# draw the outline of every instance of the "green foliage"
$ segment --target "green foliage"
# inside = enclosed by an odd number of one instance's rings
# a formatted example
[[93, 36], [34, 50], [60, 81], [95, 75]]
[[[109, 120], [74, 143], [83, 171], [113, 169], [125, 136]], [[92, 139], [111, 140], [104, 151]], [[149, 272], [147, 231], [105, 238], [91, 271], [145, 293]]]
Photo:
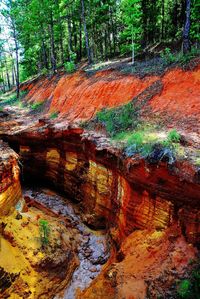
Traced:
[[67, 61], [69, 62], [65, 62], [64, 65], [65, 71], [68, 73], [73, 73], [75, 70], [76, 69], [75, 64], [73, 61]]
[[162, 143], [165, 147], [174, 148], [175, 148], [177, 143], [180, 143], [181, 135], [176, 131], [178, 130], [174, 129], [172, 130], [168, 133], [167, 137]]
[[190, 266], [192, 266], [193, 270], [188, 272], [187, 274], [187, 278], [184, 279], [180, 281], [176, 282], [176, 293], [174, 297], [176, 298], [185, 299], [199, 299], [200, 297], [200, 267], [199, 260], [193, 260], [192, 263], [190, 261]]
[[13, 105], [17, 103], [18, 101], [17, 97], [15, 96], [17, 95], [13, 95], [4, 100], [0, 101], [0, 106], [11, 105]]
[[180, 53], [178, 56], [177, 61], [181, 64], [183, 65], [188, 63], [192, 59], [199, 56], [200, 54], [200, 49], [198, 48], [192, 47], [191, 51], [189, 53], [185, 54]]
[[133, 133], [127, 140], [127, 143], [125, 148], [125, 152], [127, 156], [131, 156], [135, 154], [139, 154], [143, 157], [147, 157], [152, 151], [152, 149], [155, 143], [147, 140], [146, 142], [144, 132], [140, 131]]
[[98, 122], [105, 126], [106, 129], [110, 136], [112, 137], [118, 133], [125, 131], [131, 128], [135, 128], [137, 126], [138, 122], [138, 112], [131, 102], [127, 104], [116, 108], [108, 109], [104, 109], [97, 113], [97, 122]]
[[75, 63], [76, 57], [77, 56], [76, 53], [72, 52], [70, 52], [70, 61], [65, 62], [64, 65], [65, 71], [68, 73], [73, 73], [76, 69]]
[[20, 82], [22, 82], [26, 80], [30, 77], [30, 73], [28, 72], [27, 71], [25, 67], [21, 64], [20, 64], [19, 68], [20, 78]]
[[170, 49], [171, 48], [165, 48], [161, 53], [160, 55], [163, 60], [165, 64], [169, 64], [175, 62], [176, 62], [176, 58], [175, 55], [173, 55]]
[[168, 134], [167, 139], [171, 142], [175, 142], [176, 143], [180, 142], [181, 136], [177, 131], [178, 130], [175, 129], [171, 130]]
[[41, 71], [41, 74], [45, 76], [48, 74], [48, 70], [45, 68], [44, 67]]
[[49, 242], [49, 238], [50, 230], [49, 226], [48, 221], [41, 219], [40, 218], [39, 223], [40, 238], [42, 246], [45, 247]]
[[125, 154], [130, 157], [136, 154], [141, 154], [139, 155], [145, 158], [151, 163], [157, 163], [160, 161], [164, 161], [170, 164], [174, 164], [177, 154], [181, 135], [174, 129], [168, 133], [167, 138], [163, 141], [159, 140], [155, 133], [153, 134], [149, 131], [137, 131], [127, 138], [125, 149]]
[[142, 32], [142, 16], [141, 1], [139, 0], [122, 0], [121, 4], [121, 8], [122, 12], [121, 14], [124, 25], [124, 29], [121, 34], [121, 37], [124, 42], [121, 46], [121, 49], [122, 53], [130, 52], [133, 49], [135, 53], [136, 52], [140, 49], [140, 43]]
[[197, 42], [200, 42], [200, 9], [200, 1], [198, 0], [192, 0], [191, 10], [191, 28], [190, 33], [193, 40]]
[[[46, 75], [52, 70], [54, 71], [60, 66], [64, 66], [67, 72], [71, 73], [75, 70], [75, 66], [74, 62], [86, 57], [86, 41], [85, 26], [87, 29], [88, 39], [94, 61], [106, 60], [118, 55], [129, 54], [133, 48], [136, 53], [143, 49], [152, 53], [155, 45], [159, 44], [161, 40], [167, 44], [172, 41], [172, 45], [181, 39], [185, 17], [185, 1], [169, 0], [162, 1], [140, 0], [123, 0], [119, 1], [113, 0], [84, 0], [85, 12], [85, 25], [83, 25], [83, 17], [81, 11], [81, 0], [76, 0], [72, 1], [66, 0], [46, 0], [42, 1], [38, 0], [19, 0], [17, 1], [6, 1], [1, 10], [4, 17], [2, 21], [2, 26], [9, 27], [10, 30], [5, 30], [6, 34], [10, 35], [10, 39], [13, 39], [13, 32], [11, 24], [15, 27], [16, 31], [17, 43], [20, 47], [19, 51], [20, 55], [20, 80], [22, 81], [38, 73]], [[16, 63], [15, 52], [15, 48], [12, 41], [8, 48], [3, 38], [0, 41], [1, 70], [3, 70], [4, 86], [7, 85], [6, 78], [7, 69], [11, 77]], [[200, 4], [199, 0], [191, 0], [191, 41], [198, 48], [200, 39], [200, 31], [199, 12]], [[175, 59], [167, 47], [162, 56], [167, 63], [172, 63]], [[12, 22], [10, 22], [9, 15], [11, 16]]]
[[16, 93], [13, 93], [7, 96], [8, 95], [4, 95], [2, 99], [0, 99], [0, 107], [3, 107], [7, 105], [10, 106], [14, 105], [19, 107], [22, 108], [25, 106], [25, 103], [22, 101], [25, 96], [26, 96], [27, 92], [28, 91], [20, 91], [19, 99], [18, 97], [17, 99]]
[[188, 298], [188, 296], [190, 292], [190, 285], [191, 285], [189, 280], [183, 280], [178, 287], [178, 293], [181, 298]]
[[141, 147], [142, 143], [143, 145], [143, 140], [144, 136], [143, 132], [137, 132], [135, 133], [131, 136], [128, 138], [127, 144], [130, 145], [134, 143], [135, 144], [139, 147]]
[[44, 104], [44, 102], [37, 102], [33, 104], [29, 107], [33, 110], [36, 111], [40, 111], [42, 108]]
[[169, 48], [165, 48], [165, 50], [161, 52], [161, 54], [160, 55], [165, 65], [168, 65], [174, 63], [182, 65], [186, 64], [192, 59], [200, 55], [200, 49], [193, 47], [189, 53], [185, 54], [182, 53], [182, 51], [177, 53], [172, 53], [172, 52]]
[[50, 119], [56, 119], [57, 118], [59, 113], [57, 112], [52, 112], [50, 116]]
[[70, 54], [70, 61], [76, 62], [75, 61], [77, 57], [76, 53], [71, 51]]

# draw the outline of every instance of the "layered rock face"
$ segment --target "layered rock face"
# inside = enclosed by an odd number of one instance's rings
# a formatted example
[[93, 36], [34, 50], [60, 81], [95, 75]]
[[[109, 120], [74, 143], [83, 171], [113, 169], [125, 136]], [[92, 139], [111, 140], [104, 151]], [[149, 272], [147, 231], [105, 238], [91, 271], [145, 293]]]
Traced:
[[[88, 289], [80, 293], [76, 298], [111, 298], [115, 299], [128, 298], [145, 298], [147, 292], [151, 299], [164, 295], [163, 289], [168, 288], [177, 278], [181, 277], [188, 266], [189, 261], [195, 258], [197, 251], [194, 247], [200, 243], [200, 179], [199, 168], [186, 159], [178, 160], [171, 165], [162, 159], [156, 162], [147, 161], [136, 155], [130, 158], [126, 157], [120, 147], [114, 147], [110, 140], [99, 133], [86, 132], [72, 122], [89, 119], [103, 107], [112, 107], [131, 101], [141, 103], [141, 118], [147, 121], [152, 118], [151, 113], [170, 128], [176, 126], [180, 131], [184, 129], [186, 133], [191, 132], [191, 138], [187, 141], [188, 146], [197, 149], [200, 141], [198, 137], [199, 127], [199, 67], [197, 66], [193, 71], [185, 71], [176, 69], [168, 71], [162, 76], [154, 76], [141, 79], [130, 75], [123, 75], [116, 71], [107, 71], [99, 72], [92, 76], [88, 76], [82, 72], [67, 76], [57, 75], [51, 78], [27, 84], [22, 87], [29, 92], [24, 100], [30, 102], [43, 100], [46, 104], [45, 111], [49, 113], [58, 111], [62, 114], [54, 121], [48, 120], [48, 116], [38, 122], [36, 117], [11, 120], [1, 126], [0, 134], [19, 155], [23, 168], [24, 179], [29, 181], [33, 184], [46, 183], [67, 195], [77, 206], [84, 222], [92, 228], [99, 229], [106, 228], [113, 241], [113, 248], [111, 256], [100, 275], [96, 278]], [[70, 274], [74, 270], [76, 262], [73, 256]]]
[[199, 214], [197, 210], [199, 206], [200, 192], [200, 186], [197, 182], [198, 171], [194, 168], [185, 173], [186, 166], [178, 161], [173, 167], [164, 162], [154, 165], [141, 160], [124, 158], [120, 150], [111, 148], [107, 140], [92, 136], [82, 134], [82, 129], [59, 129], [55, 126], [44, 124], [7, 138], [18, 150], [24, 166], [25, 178], [46, 181], [78, 202], [82, 208], [84, 220], [92, 226], [97, 227], [104, 227], [108, 225], [115, 239], [119, 241], [137, 229], [144, 229], [148, 228], [161, 229], [168, 227], [175, 221], [180, 221], [183, 232], [192, 243], [199, 242]]
[[1, 153], [0, 162], [0, 216], [6, 215], [11, 211], [22, 196], [19, 175], [18, 155], [4, 143], [0, 142], [0, 155]]
[[[68, 239], [73, 238], [73, 233], [67, 230], [66, 227], [57, 220], [57, 215], [52, 215], [46, 208], [45, 213], [36, 208], [27, 207], [23, 199], [20, 180], [19, 157], [6, 143], [0, 142], [0, 253], [0, 298], [48, 298], [52, 298], [56, 292], [59, 292], [69, 284], [72, 274], [79, 263], [74, 250], [77, 244], [72, 245]], [[49, 246], [44, 248], [42, 245], [39, 219], [46, 219], [46, 222], [51, 229], [51, 233], [48, 239]], [[20, 209], [19, 213], [16, 209]]]
[[200, 192], [200, 186], [197, 179], [199, 171], [194, 167], [189, 167], [184, 163], [176, 162], [172, 167], [165, 162], [154, 164], [148, 163], [141, 159], [124, 158], [121, 151], [110, 146], [108, 139], [93, 134], [83, 133], [82, 129], [61, 128], [46, 121], [45, 125], [42, 121], [36, 126], [6, 137], [14, 148], [18, 149], [24, 171], [24, 178], [30, 180], [32, 184], [46, 182], [50, 185], [67, 194], [72, 200], [77, 202], [83, 221], [94, 228], [107, 228], [116, 247], [116, 253], [112, 255], [99, 276], [94, 280], [89, 288], [77, 294], [77, 298], [107, 298], [109, 293], [109, 298], [145, 298], [147, 291], [152, 299], [163, 294], [163, 290], [169, 287], [179, 276], [183, 274], [189, 262], [195, 258], [197, 251], [193, 245], [199, 244], [200, 230], [199, 208]]

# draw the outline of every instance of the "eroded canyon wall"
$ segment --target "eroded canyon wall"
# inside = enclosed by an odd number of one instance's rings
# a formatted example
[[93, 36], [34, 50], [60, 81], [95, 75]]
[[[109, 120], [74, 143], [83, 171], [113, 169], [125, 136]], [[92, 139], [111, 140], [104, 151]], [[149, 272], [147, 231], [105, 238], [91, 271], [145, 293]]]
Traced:
[[101, 141], [94, 136], [90, 138], [83, 134], [83, 129], [69, 129], [59, 130], [47, 124], [42, 127], [33, 129], [8, 137], [9, 141], [17, 147], [24, 167], [25, 178], [30, 180], [45, 181], [65, 193], [73, 200], [79, 203], [83, 212], [84, 221], [96, 228], [108, 226], [114, 238], [119, 243], [128, 235], [136, 229], [163, 229], [169, 226], [175, 221], [180, 222], [183, 232], [187, 237], [189, 241], [195, 243], [199, 241], [199, 215], [200, 185], [196, 181], [196, 169], [189, 167], [190, 171], [186, 171], [185, 163], [177, 162], [173, 167], [162, 161], [157, 165], [149, 164], [142, 159], [137, 160], [125, 158], [120, 151], [109, 146], [101, 147]]
[[0, 200], [0, 216], [7, 215], [10, 211], [22, 197], [20, 180], [19, 175], [20, 173], [18, 161], [18, 155], [4, 143], [1, 142], [0, 145]]

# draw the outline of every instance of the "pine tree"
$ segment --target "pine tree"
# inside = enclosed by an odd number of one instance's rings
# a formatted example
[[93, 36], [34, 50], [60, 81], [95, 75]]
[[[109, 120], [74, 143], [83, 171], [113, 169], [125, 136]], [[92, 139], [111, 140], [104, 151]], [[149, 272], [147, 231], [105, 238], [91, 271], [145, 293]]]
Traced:
[[135, 52], [140, 48], [140, 44], [142, 32], [142, 25], [141, 27], [142, 20], [141, 1], [139, 0], [123, 0], [121, 4], [122, 14], [122, 18], [124, 25], [124, 31], [123, 29], [122, 35], [123, 39], [126, 39], [128, 43], [127, 48], [132, 51], [132, 64], [134, 64], [135, 56]]

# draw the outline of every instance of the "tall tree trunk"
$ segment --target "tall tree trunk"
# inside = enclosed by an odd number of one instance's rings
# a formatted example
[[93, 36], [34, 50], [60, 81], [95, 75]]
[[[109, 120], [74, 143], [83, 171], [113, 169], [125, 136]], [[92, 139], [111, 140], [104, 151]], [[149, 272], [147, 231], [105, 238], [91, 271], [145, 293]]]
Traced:
[[42, 54], [43, 60], [43, 64], [46, 69], [48, 69], [48, 57], [46, 49], [46, 47], [43, 37], [42, 39], [42, 52], [43, 56]]
[[63, 38], [63, 30], [62, 25], [60, 20], [60, 41], [59, 39], [60, 45], [61, 54], [60, 58], [61, 56], [61, 62], [63, 66], [64, 63], [64, 53]]
[[88, 63], [91, 64], [92, 62], [91, 51], [90, 47], [89, 42], [88, 32], [86, 22], [85, 13], [84, 0], [81, 0], [82, 14], [82, 19], [84, 28], [85, 38], [86, 48], [88, 60]]
[[184, 54], [188, 53], [191, 49], [190, 38], [190, 16], [191, 0], [186, 0], [186, 16], [184, 28], [183, 33], [183, 52]]
[[4, 93], [5, 91], [5, 83], [4, 78], [3, 67], [2, 62], [0, 68], [1, 66], [1, 73], [2, 85], [2, 89]]
[[113, 18], [113, 11], [111, 6], [110, 8], [111, 23], [112, 30], [113, 40], [113, 53], [115, 57], [116, 55], [116, 33], [115, 26]]
[[17, 94], [17, 98], [19, 98], [20, 91], [20, 87], [19, 74], [19, 61], [18, 52], [18, 48], [17, 48], [18, 46], [16, 41], [16, 52], [15, 50], [16, 54], [16, 80]]
[[145, 49], [148, 44], [148, 33], [149, 31], [147, 27], [148, 23], [148, 17], [147, 0], [142, 0], [141, 4], [142, 10], [142, 21], [143, 35], [143, 39], [142, 44]]
[[165, 17], [165, 0], [162, 0], [162, 16], [161, 31], [161, 38], [163, 41], [164, 37], [164, 31]]
[[178, 5], [177, 0], [175, 0], [173, 11], [172, 20], [173, 27], [172, 28], [172, 37], [173, 35], [175, 40], [175, 35], [177, 31], [178, 27]]
[[71, 59], [70, 56], [73, 51], [72, 44], [72, 39], [71, 26], [71, 22], [70, 17], [71, 16], [67, 15], [67, 19], [68, 31], [68, 47], [69, 55], [69, 59]]
[[6, 68], [6, 72], [7, 82], [8, 88], [10, 91], [11, 87], [10, 80], [9, 71], [7, 67], [7, 63], [5, 62]]
[[77, 35], [76, 24], [74, 20], [73, 21], [73, 36], [74, 44], [75, 52], [77, 52]]
[[108, 50], [107, 37], [107, 32], [105, 27], [104, 34], [104, 44], [105, 50], [104, 48], [105, 51], [105, 55], [104, 53], [105, 56], [106, 61], [108, 59], [108, 55], [106, 54], [108, 54]]
[[12, 66], [12, 85], [14, 86], [16, 83], [15, 79], [15, 75], [14, 64]]
[[3, 92], [7, 91], [6, 90], [5, 82], [4, 78], [4, 74], [2, 70], [2, 78], [3, 88]]
[[15, 64], [13, 58], [12, 53], [10, 53], [10, 57], [12, 64], [12, 85], [13, 87], [16, 83], [16, 79], [15, 81], [16, 75]]
[[133, 26], [132, 28], [132, 65], [134, 65], [135, 61], [135, 48], [134, 39], [133, 30]]
[[79, 24], [79, 58], [81, 61], [82, 55], [82, 22], [80, 17]]
[[53, 73], [55, 73], [56, 69], [56, 61], [55, 48], [54, 37], [54, 33], [53, 18], [52, 12], [51, 10], [50, 21], [50, 34], [51, 50], [51, 62]]
[[18, 46], [17, 35], [15, 25], [13, 20], [12, 19], [13, 35], [15, 45], [15, 49], [16, 61], [16, 88], [17, 98], [19, 98], [20, 91], [20, 87], [19, 72], [19, 55], [18, 50], [19, 52]]

